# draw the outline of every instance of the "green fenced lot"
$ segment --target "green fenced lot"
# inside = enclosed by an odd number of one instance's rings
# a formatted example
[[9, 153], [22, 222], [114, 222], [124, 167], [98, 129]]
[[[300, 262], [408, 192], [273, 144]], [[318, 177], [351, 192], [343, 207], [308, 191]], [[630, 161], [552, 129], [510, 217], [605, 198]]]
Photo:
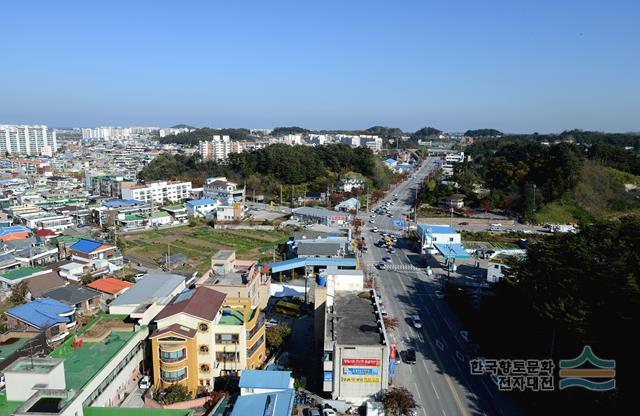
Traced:
[[236, 250], [236, 258], [251, 260], [267, 260], [272, 258], [272, 250], [278, 245], [283, 243], [287, 240], [289, 233], [282, 231], [232, 230], [216, 230], [207, 225], [197, 225], [131, 234], [120, 237], [125, 241], [123, 251], [125, 256], [136, 262], [141, 262], [147, 265], [162, 265], [168, 250], [170, 254], [182, 253], [187, 256], [188, 268], [202, 272], [206, 271], [210, 266], [210, 256], [220, 250]]

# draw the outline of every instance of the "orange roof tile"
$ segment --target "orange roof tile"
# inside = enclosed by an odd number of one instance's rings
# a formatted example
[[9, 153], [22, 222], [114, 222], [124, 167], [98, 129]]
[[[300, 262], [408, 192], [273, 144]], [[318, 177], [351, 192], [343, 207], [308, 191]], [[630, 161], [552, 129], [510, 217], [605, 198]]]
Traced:
[[87, 287], [97, 290], [101, 292], [114, 295], [120, 292], [125, 289], [133, 286], [132, 283], [113, 278], [108, 277], [108, 278], [99, 279], [94, 281], [87, 285]]

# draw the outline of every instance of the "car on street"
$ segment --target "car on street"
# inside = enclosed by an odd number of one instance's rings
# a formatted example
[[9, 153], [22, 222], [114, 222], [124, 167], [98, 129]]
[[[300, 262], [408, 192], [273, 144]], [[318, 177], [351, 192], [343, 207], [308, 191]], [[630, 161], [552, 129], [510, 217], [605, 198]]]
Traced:
[[414, 328], [419, 329], [423, 328], [422, 327], [422, 325], [421, 318], [417, 315], [412, 315], [411, 317], [410, 315], [410, 320]]
[[376, 233], [377, 231], [378, 233], [378, 228], [377, 227], [373, 227], [372, 230], [372, 232]]
[[324, 409], [322, 415], [325, 416], [337, 416], [337, 413], [332, 409]]
[[444, 295], [442, 291], [438, 290], [436, 291], [435, 292], [435, 297], [438, 299], [444, 299]]
[[391, 262], [391, 258], [390, 256], [386, 256], [381, 259], [386, 262]]
[[308, 416], [321, 416], [321, 415], [320, 411], [316, 408], [308, 408], [307, 410], [306, 408], [305, 415]]
[[369, 222], [372, 224], [375, 224], [375, 220], [371, 219]]
[[404, 352], [404, 362], [408, 364], [415, 364], [416, 360], [416, 353], [415, 349], [409, 349], [405, 351]]
[[380, 262], [377, 264], [377, 268], [380, 270], [384, 270], [386, 268], [386, 264], [384, 262]]
[[463, 330], [459, 332], [460, 335], [463, 340], [468, 343], [469, 341], [470, 343], [470, 337], [468, 331]]
[[391, 254], [395, 254], [396, 250], [392, 247], [390, 248], [389, 248], [388, 252]]

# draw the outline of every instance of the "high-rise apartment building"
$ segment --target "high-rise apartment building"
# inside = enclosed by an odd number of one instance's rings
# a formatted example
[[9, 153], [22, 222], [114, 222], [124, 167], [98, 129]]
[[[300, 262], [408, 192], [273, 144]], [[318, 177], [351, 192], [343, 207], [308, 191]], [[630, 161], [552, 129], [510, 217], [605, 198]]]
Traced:
[[203, 159], [208, 160], [224, 160], [228, 158], [229, 153], [238, 153], [242, 151], [242, 149], [239, 142], [230, 140], [230, 136], [226, 136], [214, 135], [211, 141], [203, 141], [199, 142], [199, 151]]
[[56, 132], [50, 129], [45, 125], [0, 125], [0, 152], [4, 153], [34, 155], [49, 155], [54, 153], [57, 148]]

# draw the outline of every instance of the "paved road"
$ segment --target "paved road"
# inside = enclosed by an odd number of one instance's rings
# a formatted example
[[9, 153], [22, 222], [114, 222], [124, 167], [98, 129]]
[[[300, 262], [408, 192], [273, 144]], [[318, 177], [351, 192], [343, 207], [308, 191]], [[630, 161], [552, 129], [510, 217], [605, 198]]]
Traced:
[[[467, 344], [461, 337], [459, 332], [464, 329], [445, 301], [436, 298], [435, 291], [440, 288], [441, 283], [435, 279], [436, 274], [428, 277], [424, 271], [424, 262], [418, 254], [408, 249], [406, 240], [400, 239], [398, 247], [387, 270], [378, 270], [374, 272], [378, 289], [388, 314], [400, 320], [399, 328], [391, 333], [392, 340], [401, 351], [410, 348], [415, 348], [418, 358], [415, 365], [399, 364], [394, 384], [409, 388], [421, 406], [419, 413], [426, 415], [504, 415], [519, 414], [518, 409], [498, 392], [487, 379], [469, 375], [468, 359], [473, 358]], [[386, 250], [374, 246], [380, 235], [371, 231], [374, 226], [382, 230], [394, 230], [393, 220], [399, 219], [410, 209], [415, 188], [421, 179], [436, 167], [428, 158], [418, 172], [389, 192], [386, 201], [391, 201], [397, 193], [399, 201], [390, 208], [393, 218], [377, 215], [374, 225], [369, 223], [370, 213], [360, 216], [367, 220], [363, 234], [369, 249], [364, 258], [366, 263], [372, 265], [378, 263], [382, 257], [387, 255]], [[421, 329], [414, 329], [405, 318], [415, 314], [421, 317], [423, 324]], [[396, 229], [397, 235], [402, 231]]]

